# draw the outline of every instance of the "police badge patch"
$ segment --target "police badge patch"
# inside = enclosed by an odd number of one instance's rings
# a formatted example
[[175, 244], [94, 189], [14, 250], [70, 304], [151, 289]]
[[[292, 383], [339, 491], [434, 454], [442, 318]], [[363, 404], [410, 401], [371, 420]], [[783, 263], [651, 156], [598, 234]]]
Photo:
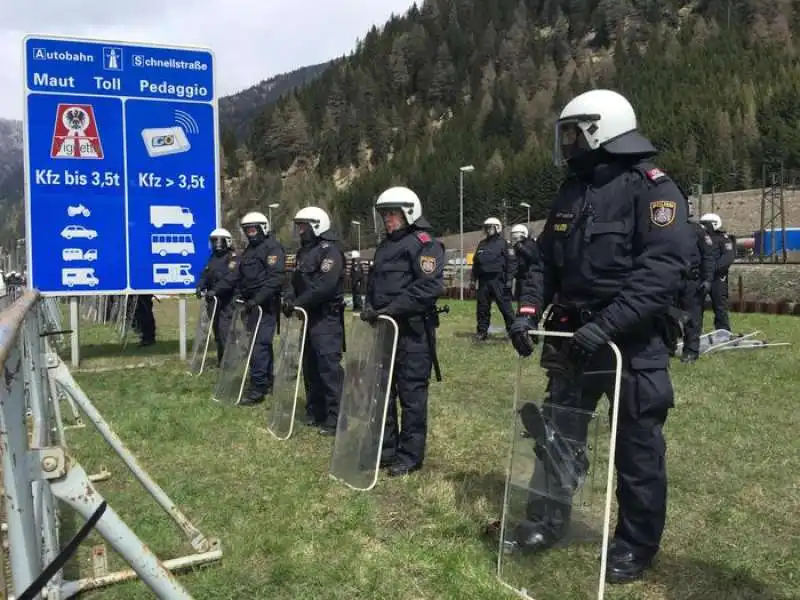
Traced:
[[321, 263], [321, 271], [326, 273], [330, 271], [333, 265], [333, 260], [329, 258], [325, 258]]
[[437, 264], [435, 257], [429, 256], [421, 256], [419, 260], [420, 267], [423, 273], [427, 274], [431, 274], [435, 272]]
[[705, 236], [705, 241], [706, 245], [711, 246], [713, 246], [713, 242], [711, 238], [707, 233]]
[[277, 256], [273, 255], [270, 255], [267, 259], [267, 261], [270, 266], [274, 266], [277, 262]]
[[233, 260], [229, 262], [228, 265], [229, 270], [234, 270], [236, 266], [236, 261], [233, 261]]
[[659, 227], [665, 227], [670, 225], [674, 222], [677, 206], [675, 201], [658, 200], [650, 202], [650, 218], [652, 223]]

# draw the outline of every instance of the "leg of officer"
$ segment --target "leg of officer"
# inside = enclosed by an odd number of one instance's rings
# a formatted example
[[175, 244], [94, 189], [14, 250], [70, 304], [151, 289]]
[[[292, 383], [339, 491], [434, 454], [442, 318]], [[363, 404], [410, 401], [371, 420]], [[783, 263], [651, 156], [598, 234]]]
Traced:
[[315, 397], [319, 388], [316, 364], [316, 358], [314, 350], [314, 342], [313, 327], [310, 321], [307, 330], [305, 346], [303, 357], [303, 374], [306, 404], [306, 425], [313, 426], [321, 425], [320, 412], [318, 408], [319, 403]]
[[141, 331], [141, 344], [151, 344], [155, 342], [156, 329], [155, 319], [153, 313], [153, 299], [151, 295], [139, 295], [136, 307], [136, 312], [138, 316], [138, 320]]
[[342, 357], [342, 342], [343, 336], [341, 320], [338, 313], [333, 313], [326, 316], [322, 324], [323, 330], [316, 336], [315, 349], [315, 356], [317, 360], [317, 366], [321, 415], [324, 424], [319, 433], [325, 435], [335, 435], [339, 412], [339, 406], [342, 393], [344, 373], [341, 363]]
[[486, 280], [479, 280], [476, 296], [476, 307], [477, 333], [479, 337], [484, 337], [488, 334], [488, 330], [490, 325], [491, 297], [491, 283]]
[[730, 324], [728, 312], [728, 275], [716, 276], [712, 282], [711, 293], [712, 305], [714, 312], [714, 329], [724, 329], [730, 331]]
[[429, 381], [432, 367], [432, 359], [427, 340], [427, 334], [420, 323], [420, 331], [415, 330], [401, 337], [398, 344], [397, 359], [395, 363], [397, 392], [402, 413], [396, 462], [391, 471], [390, 475], [401, 475], [420, 468], [424, 460], [427, 434], [427, 410]]
[[228, 304], [221, 307], [219, 305], [215, 316], [214, 329], [215, 340], [217, 349], [218, 365], [221, 364], [224, 354], [225, 344], [232, 325], [233, 307], [229, 302]]
[[248, 326], [248, 331], [254, 331], [255, 341], [250, 363], [251, 381], [250, 391], [246, 402], [242, 400], [242, 404], [254, 404], [264, 400], [264, 396], [271, 391], [272, 381], [273, 355], [272, 342], [276, 325], [276, 315], [264, 311], [260, 325], [256, 328], [258, 320], [258, 308], [253, 308], [247, 316]]
[[699, 340], [701, 328], [703, 297], [700, 285], [697, 280], [685, 280], [680, 296], [680, 308], [687, 314], [687, 319], [684, 326], [683, 355], [682, 359], [684, 362], [696, 359], [699, 353]]
[[[667, 370], [669, 358], [666, 350], [657, 356], [629, 356], [621, 388], [616, 454], [618, 517], [609, 565], [608, 581], [621, 582], [637, 578], [648, 565], [659, 549], [666, 518], [667, 485], [666, 460], [666, 444], [663, 434], [663, 428], [674, 399], [673, 387]], [[621, 351], [625, 358], [626, 349]]]
[[497, 279], [492, 282], [492, 292], [495, 301], [500, 311], [505, 323], [506, 331], [509, 331], [512, 324], [515, 318], [511, 298], [510, 290], [506, 288], [504, 283], [501, 279]]

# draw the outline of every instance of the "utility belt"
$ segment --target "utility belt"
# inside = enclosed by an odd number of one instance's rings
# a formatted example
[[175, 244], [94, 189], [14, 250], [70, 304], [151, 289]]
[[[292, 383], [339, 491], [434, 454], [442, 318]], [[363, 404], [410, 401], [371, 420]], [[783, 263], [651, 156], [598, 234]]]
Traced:
[[442, 381], [441, 369], [438, 358], [434, 330], [440, 326], [439, 313], [449, 313], [449, 306], [446, 305], [442, 307], [432, 306], [425, 312], [403, 317], [398, 320], [398, 324], [401, 329], [408, 328], [413, 331], [421, 323], [426, 334], [427, 344], [431, 354], [433, 367], [436, 379], [438, 382]]
[[598, 311], [586, 306], [553, 304], [544, 325], [546, 330], [565, 332], [573, 332], [582, 326], [592, 321], [595, 317]]

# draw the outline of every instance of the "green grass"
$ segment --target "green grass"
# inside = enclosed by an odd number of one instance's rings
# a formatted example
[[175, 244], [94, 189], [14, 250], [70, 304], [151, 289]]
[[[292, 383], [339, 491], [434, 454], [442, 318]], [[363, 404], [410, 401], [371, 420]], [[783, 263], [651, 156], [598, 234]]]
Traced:
[[[177, 356], [177, 302], [157, 304], [158, 346], [135, 349], [135, 337], [123, 352], [110, 327], [82, 326], [83, 363], [75, 378], [147, 470], [206, 535], [222, 538], [223, 561], [178, 577], [195, 598], [231, 599], [306, 598], [339, 600], [355, 598], [391, 600], [512, 598], [495, 579], [497, 548], [480, 533], [488, 520], [500, 515], [511, 425], [516, 356], [507, 342], [476, 346], [456, 333], [474, 332], [474, 304], [450, 302], [452, 313], [443, 317], [438, 341], [445, 382], [431, 384], [428, 449], [425, 469], [404, 479], [382, 478], [371, 492], [354, 492], [328, 477], [332, 440], [300, 426], [289, 442], [276, 442], [265, 430], [267, 408], [224, 407], [210, 400], [216, 369], [196, 379], [185, 374]], [[670, 484], [668, 523], [657, 565], [644, 582], [608, 589], [606, 598], [653, 600], [800, 599], [800, 483], [798, 479], [800, 418], [796, 406], [798, 353], [794, 346], [704, 357], [695, 365], [672, 364], [676, 403], [666, 427]], [[70, 451], [90, 473], [107, 466], [114, 476], [96, 485], [121, 516], [163, 560], [193, 552], [176, 527], [138, 485], [91, 426], [67, 432]], [[558, 549], [535, 569], [547, 569], [537, 585], [559, 591], [541, 598], [575, 599], [588, 567], [596, 567], [593, 553], [583, 553], [583, 563]], [[800, 340], [800, 319], [734, 314], [731, 319], [738, 331], [762, 330], [767, 340]], [[88, 593], [87, 598], [139, 599], [153, 597], [140, 581]], [[526, 361], [525, 394], [537, 394], [543, 382], [534, 362]], [[143, 363], [151, 367], [93, 373], [83, 370]], [[85, 545], [78, 565], [84, 577], [89, 575], [89, 551], [93, 540]], [[123, 566], [112, 556], [112, 568]]]

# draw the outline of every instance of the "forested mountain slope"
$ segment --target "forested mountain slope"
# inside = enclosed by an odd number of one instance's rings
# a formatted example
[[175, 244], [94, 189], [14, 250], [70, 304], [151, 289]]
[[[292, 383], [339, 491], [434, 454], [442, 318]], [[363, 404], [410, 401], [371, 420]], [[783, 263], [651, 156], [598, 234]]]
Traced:
[[330, 205], [345, 236], [351, 219], [369, 219], [375, 196], [391, 183], [403, 183], [418, 190], [439, 233], [458, 231], [458, 166], [473, 163], [477, 171], [466, 176], [466, 228], [476, 228], [488, 214], [499, 214], [504, 199], [513, 219], [525, 215], [518, 202], [526, 201], [534, 205], [532, 219], [540, 218], [562, 174], [551, 165], [552, 122], [567, 99], [591, 87], [611, 87], [627, 95], [638, 110], [641, 128], [663, 152], [657, 162], [686, 188], [698, 182], [702, 171], [704, 186], [719, 191], [760, 185], [762, 164], [800, 168], [800, 68], [795, 41], [800, 13], [797, 0], [430, 0], [367, 34], [350, 57], [333, 65], [307, 86], [263, 110], [253, 122], [246, 149], [251, 162], [229, 186], [226, 204], [230, 215], [265, 202], [280, 202], [284, 220], [296, 207], [319, 201]]

